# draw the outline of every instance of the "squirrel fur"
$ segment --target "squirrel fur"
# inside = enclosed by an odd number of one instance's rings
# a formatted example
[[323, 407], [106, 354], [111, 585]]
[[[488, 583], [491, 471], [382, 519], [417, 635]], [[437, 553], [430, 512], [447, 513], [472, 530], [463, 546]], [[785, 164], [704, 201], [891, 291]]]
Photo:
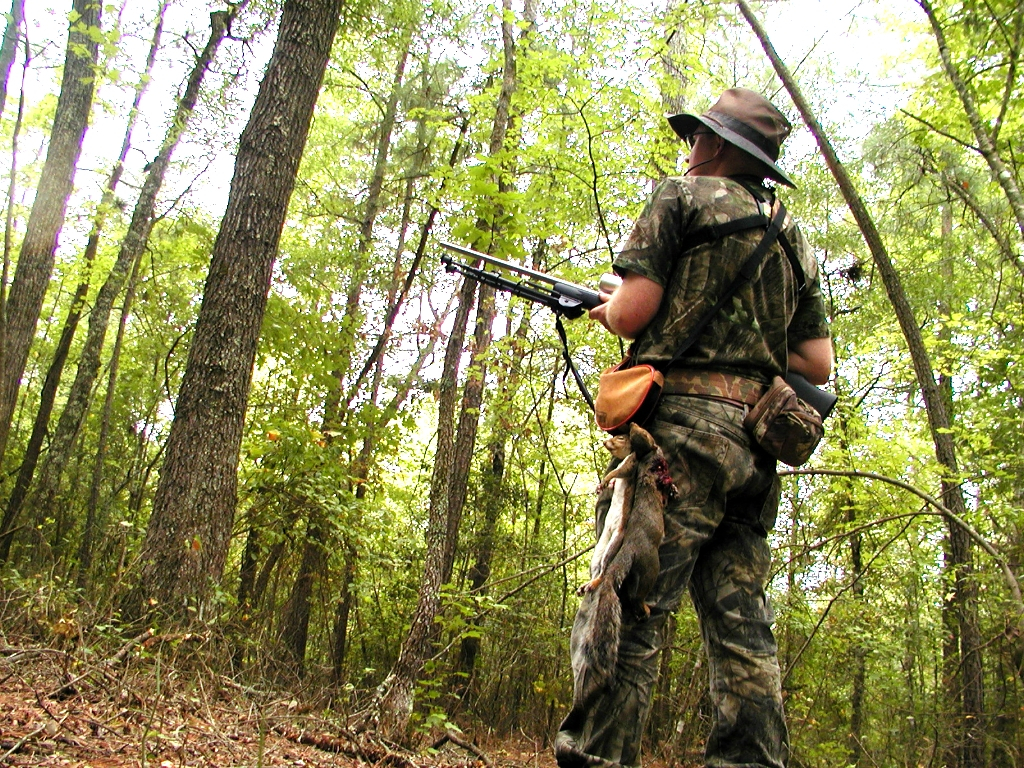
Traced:
[[592, 556], [590, 570], [591, 579], [577, 591], [590, 600], [590, 609], [582, 612], [571, 639], [574, 674], [574, 704], [581, 704], [607, 683], [616, 667], [623, 610], [627, 610], [636, 620], [646, 619], [651, 611], [645, 601], [660, 572], [658, 551], [664, 536], [664, 511], [666, 503], [678, 493], [669, 476], [667, 461], [651, 435], [633, 423], [629, 434], [609, 438], [604, 445], [618, 462], [605, 476], [599, 488], [595, 523], [598, 543]]

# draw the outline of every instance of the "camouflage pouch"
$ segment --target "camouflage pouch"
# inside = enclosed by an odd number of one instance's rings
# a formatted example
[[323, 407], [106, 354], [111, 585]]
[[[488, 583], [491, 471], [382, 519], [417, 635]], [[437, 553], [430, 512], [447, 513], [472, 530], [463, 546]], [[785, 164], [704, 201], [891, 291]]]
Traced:
[[599, 428], [613, 434], [628, 433], [632, 422], [641, 426], [656, 408], [664, 385], [664, 375], [650, 364], [632, 365], [628, 355], [621, 363], [602, 372], [599, 381], [599, 389], [595, 404], [595, 419]]
[[767, 392], [760, 398], [744, 419], [744, 425], [759, 445], [772, 456], [790, 466], [800, 466], [810, 458], [824, 434], [822, 417], [816, 410], [798, 397], [792, 387], [782, 377], [775, 377]]

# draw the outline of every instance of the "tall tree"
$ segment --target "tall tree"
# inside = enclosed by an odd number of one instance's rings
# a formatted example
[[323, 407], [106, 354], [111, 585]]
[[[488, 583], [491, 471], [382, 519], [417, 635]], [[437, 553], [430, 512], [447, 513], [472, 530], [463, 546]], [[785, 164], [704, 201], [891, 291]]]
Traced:
[[296, 175], [340, 16], [342, 0], [285, 0], [277, 40], [247, 125], [241, 135], [227, 207], [213, 249], [210, 269], [181, 387], [142, 553], [140, 582], [125, 602], [129, 615], [140, 615], [144, 601], [154, 600], [167, 611], [180, 617], [185, 606], [204, 601], [222, 574], [233, 524], [237, 492], [237, 466], [256, 349], [278, 245]]
[[[909, 350], [918, 385], [922, 393], [937, 460], [943, 469], [942, 498], [948, 509], [961, 520], [967, 517], [949, 402], [936, 379], [929, 352], [900, 277], [872, 218], [846, 170], [787, 67], [775, 50], [763, 27], [744, 0], [736, 0], [739, 8], [755, 33], [814, 137], [862, 233], [881, 277]], [[962, 704], [962, 765], [966, 768], [980, 768], [984, 758], [984, 747], [981, 642], [977, 629], [977, 593], [971, 577], [973, 569], [970, 539], [961, 527], [949, 520], [951, 548], [950, 568], [955, 573], [957, 612], [959, 621], [961, 657], [960, 697]]]
[[[400, 97], [414, 27], [412, 23], [400, 33], [398, 56], [389, 96], [379, 126], [372, 171], [367, 186], [367, 196], [363, 204], [354, 264], [342, 327], [346, 329], [337, 354], [337, 388], [325, 406], [324, 429], [333, 430], [341, 426], [342, 418], [350, 413], [348, 408], [339, 411], [345, 377], [349, 372], [351, 356], [361, 319], [360, 301], [369, 264], [376, 219], [383, 205], [384, 186]], [[301, 673], [304, 667], [312, 591], [316, 579], [321, 577], [330, 561], [323, 553], [328, 544], [328, 527], [325, 521], [312, 518], [308, 524], [300, 566], [284, 614], [281, 633], [292, 661]], [[353, 469], [353, 476], [362, 481], [366, 479], [368, 456], [365, 461], [361, 458]], [[368, 425], [366, 441], [372, 444], [373, 425]], [[356, 490], [360, 499], [366, 491], [361, 482]], [[354, 554], [353, 548], [349, 545], [348, 550]]]
[[45, 162], [32, 207], [5, 311], [3, 336], [0, 340], [0, 466], [3, 459], [10, 431], [21, 378], [25, 367], [54, 263], [56, 250], [88, 122], [95, 86], [95, 69], [98, 59], [101, 3], [97, 0], [73, 0], [62, 82]]
[[130, 109], [119, 155], [108, 178], [82, 258], [81, 277], [72, 299], [62, 331], [44, 380], [33, 426], [17, 475], [14, 487], [8, 500], [0, 527], [0, 562], [6, 561], [9, 555], [13, 529], [29, 490], [47, 431], [61, 378], [89, 291], [92, 270], [107, 216], [114, 204], [116, 191], [124, 169], [124, 163], [131, 146], [132, 136], [139, 113], [140, 103], [150, 81], [161, 38], [167, 1], [163, 0], [158, 10], [157, 19], [145, 68], [137, 83], [133, 105]]
[[[417, 606], [396, 665], [383, 685], [378, 714], [383, 732], [393, 738], [404, 738], [413, 712], [415, 688], [434, 639], [436, 618], [441, 611], [441, 587], [451, 575], [478, 422], [486, 372], [485, 357], [490, 340], [494, 306], [494, 290], [481, 285], [473, 359], [466, 379], [458, 431], [454, 431], [455, 389], [463, 341], [477, 286], [466, 278], [460, 290], [459, 307], [453, 332], [448, 342], [443, 373], [436, 457], [431, 482], [427, 536], [427, 556], [419, 589]], [[501, 27], [503, 47], [502, 83], [498, 95], [489, 143], [490, 162], [494, 164], [497, 177], [491, 182], [500, 189], [503, 164], [501, 156], [508, 130], [511, 99], [516, 87], [515, 43], [512, 24], [514, 17], [510, 0], [504, 0]], [[492, 244], [500, 226], [491, 231], [489, 240]]]
[[154, 224], [157, 198], [176, 148], [188, 125], [198, 99], [204, 78], [230, 25], [233, 15], [239, 6], [235, 6], [233, 11], [216, 11], [210, 15], [210, 33], [206, 44], [195, 62], [157, 154], [150, 163], [127, 231], [121, 243], [115, 262], [98, 292], [89, 316], [88, 328], [76, 371], [64, 408], [58, 421], [40, 477], [36, 504], [39, 511], [45, 514], [51, 509], [58, 493], [60, 480], [71, 457], [75, 440], [88, 409], [100, 367], [103, 348], [114, 304], [135, 264], [142, 256]]
[[6, 101], [7, 89], [10, 71], [14, 61], [19, 32], [24, 19], [24, 0], [12, 0], [12, 6], [0, 48], [0, 114], [2, 114]]

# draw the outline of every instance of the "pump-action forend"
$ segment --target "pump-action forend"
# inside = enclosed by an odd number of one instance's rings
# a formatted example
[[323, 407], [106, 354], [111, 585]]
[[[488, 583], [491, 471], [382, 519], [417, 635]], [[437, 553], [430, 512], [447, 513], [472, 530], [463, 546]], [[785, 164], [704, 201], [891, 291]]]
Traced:
[[[439, 244], [446, 249], [481, 262], [481, 267], [476, 267], [457, 261], [447, 254], [441, 256], [441, 260], [448, 272], [456, 272], [477, 281], [526, 299], [549, 307], [555, 312], [571, 319], [580, 317], [587, 311], [601, 304], [599, 291], [565, 281], [544, 273], [521, 266], [447, 241], [439, 240]], [[613, 292], [621, 281], [616, 275], [606, 274], [601, 278], [601, 289], [608, 293]]]

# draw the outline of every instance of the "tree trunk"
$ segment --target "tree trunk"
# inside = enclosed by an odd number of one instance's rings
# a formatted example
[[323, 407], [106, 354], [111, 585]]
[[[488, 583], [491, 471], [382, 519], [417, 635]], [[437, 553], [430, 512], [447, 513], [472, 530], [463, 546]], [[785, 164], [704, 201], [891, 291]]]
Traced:
[[[427, 534], [427, 552], [417, 607], [394, 669], [383, 684], [378, 714], [383, 733], [391, 738], [404, 739], [413, 709], [413, 692], [424, 662], [429, 656], [437, 616], [441, 610], [440, 588], [450, 577], [468, 474], [468, 461], [472, 454], [479, 412], [478, 390], [482, 397], [484, 373], [479, 348], [472, 358], [480, 369], [471, 368], [466, 384], [457, 441], [453, 433], [455, 390], [462, 347], [476, 285], [465, 279], [461, 288], [459, 308], [446, 354], [440, 387], [438, 442], [431, 484]], [[509, 106], [515, 85], [515, 66], [511, 0], [505, 0], [502, 28], [505, 56], [502, 87], [498, 97], [489, 150], [493, 158], [503, 147], [508, 125]], [[493, 314], [493, 291], [481, 286], [481, 315], [478, 319], [477, 340], [489, 343], [490, 319]], [[491, 297], [489, 316], [484, 305], [488, 292]]]
[[[343, 535], [342, 546], [344, 556], [338, 600], [335, 608], [332, 632], [332, 683], [339, 686], [345, 680], [345, 659], [347, 654], [349, 622], [356, 597], [353, 587], [358, 569], [358, 551], [351, 533]], [[411, 211], [416, 185], [428, 147], [423, 134], [421, 121], [415, 161], [407, 179], [397, 246], [395, 250], [393, 274], [394, 279], [388, 293], [388, 306], [398, 306], [399, 282], [407, 233], [411, 223]], [[373, 423], [367, 424], [362, 446], [354, 468], [355, 496], [361, 507], [367, 492], [367, 483], [376, 442], [376, 433], [390, 421], [411, 388], [412, 379], [408, 377], [406, 386], [397, 393], [391, 407], [376, 412], [380, 414]], [[383, 357], [371, 354], [374, 371], [370, 400], [373, 405], [377, 406], [383, 370]], [[379, 338], [386, 339], [391, 333], [397, 314], [389, 315]], [[345, 406], [348, 410], [367, 368], [354, 384]], [[410, 274], [415, 275], [422, 253], [418, 252], [410, 269]], [[426, 234], [432, 225], [434, 215], [429, 215], [422, 231]], [[421, 357], [412, 370], [419, 372], [425, 357]], [[420, 249], [425, 248], [426, 237], [420, 239]], [[383, 343], [376, 347], [383, 350]]]
[[[967, 519], [967, 507], [959, 484], [960, 476], [949, 408], [934, 375], [928, 352], [908, 298], [875, 224], [846, 171], [788, 69], [774, 49], [765, 31], [744, 0], [737, 0], [737, 4], [761, 43], [775, 69], [816, 140], [869, 247], [908, 346], [918, 385], [922, 393], [937, 459], [945, 475], [942, 481], [943, 504], [960, 519]], [[962, 768], [979, 768], [983, 763], [976, 762], [985, 752], [982, 703], [980, 645], [961, 638], [961, 652], [968, 651], [962, 658], [964, 691], [962, 718], [965, 743], [964, 755], [971, 759]], [[970, 616], [976, 616], [977, 606], [968, 580], [956, 594], [962, 624], [977, 624]], [[965, 577], [970, 568], [970, 541], [966, 540], [962, 549], [953, 546], [952, 557], [959, 558]]]
[[6, 26], [0, 50], [0, 102], [0, 114], [2, 114], [5, 105], [10, 71], [14, 62], [20, 28], [24, 21], [24, 0], [12, 0], [11, 14]]
[[41, 472], [36, 503], [37, 515], [44, 515], [54, 506], [63, 474], [72, 454], [74, 443], [89, 407], [95, 381], [100, 368], [102, 353], [113, 305], [134, 265], [143, 254], [155, 221], [156, 200], [175, 149], [188, 124], [198, 98], [203, 80], [231, 21], [229, 12], [219, 11], [210, 14], [211, 30], [205, 47], [191, 71], [185, 91], [177, 107], [156, 157], [151, 162], [115, 263], [98, 293], [89, 317], [88, 330], [79, 360], [76, 375], [50, 444], [49, 450]]
[[144, 602], [151, 599], [179, 618], [187, 604], [203, 603], [223, 572], [236, 506], [238, 458], [255, 355], [280, 235], [341, 11], [341, 0], [285, 0], [277, 41], [247, 125], [241, 136], [227, 207], [214, 246], [211, 265], [168, 440], [165, 459], [143, 548], [140, 583], [126, 602], [126, 615], [140, 616]]
[[[486, 595], [485, 587], [490, 576], [494, 550], [494, 540], [502, 505], [501, 488], [504, 474], [505, 456], [505, 439], [503, 435], [495, 438], [488, 447], [490, 462], [482, 485], [483, 511], [484, 517], [478, 537], [474, 562], [468, 574], [471, 595]], [[454, 692], [456, 697], [465, 698], [472, 688], [473, 675], [481, 644], [481, 637], [476, 631], [461, 640], [458, 664], [459, 675]], [[470, 623], [475, 628], [480, 627], [480, 621], [474, 617]]]
[[[13, 245], [14, 223], [14, 215], [18, 174], [19, 140], [24, 117], [25, 90], [23, 86], [19, 93], [17, 112], [11, 134], [10, 157], [10, 173], [7, 192], [8, 203], [6, 209], [2, 267], [0, 267], [0, 364], [2, 364], [3, 339], [6, 338], [7, 294]], [[28, 72], [32, 57], [27, 32], [23, 37], [24, 60], [23, 69], [23, 82]]]
[[[946, 74], [958, 94], [978, 145], [977, 149], [989, 166], [993, 179], [1001, 187], [1013, 213], [1023, 241], [1024, 239], [1024, 196], [1013, 173], [1008, 169], [999, 152], [985, 118], [981, 115], [973, 93], [967, 83], [961, 76], [952, 59], [942, 26], [939, 21], [929, 0], [916, 0], [926, 15], [936, 40], [939, 53]], [[1018, 8], [1017, 35], [1021, 33], [1020, 12]], [[1007, 87], [1012, 89], [1020, 86], [1011, 80]]]
[[349, 407], [356, 394], [354, 388], [347, 399], [345, 409], [338, 408], [345, 393], [345, 377], [349, 375], [356, 340], [359, 336], [362, 323], [361, 298], [364, 281], [369, 271], [367, 255], [372, 245], [373, 228], [380, 209], [385, 177], [405, 69], [410, 51], [412, 28], [407, 28], [404, 32], [400, 54], [395, 69], [391, 91], [378, 129], [379, 133], [374, 155], [374, 165], [367, 189], [354, 262], [355, 266], [346, 298], [344, 319], [341, 324], [342, 334], [337, 353], [337, 390], [333, 397], [334, 409], [326, 408], [325, 422], [335, 421], [349, 412]]
[[[520, 385], [519, 369], [506, 363], [500, 366], [498, 378], [498, 388], [501, 402], [491, 425], [491, 438], [487, 450], [490, 459], [488, 469], [484, 474], [481, 491], [483, 520], [476, 544], [474, 562], [469, 571], [470, 594], [480, 596], [487, 595], [486, 585], [491, 573], [494, 555], [497, 524], [503, 505], [503, 488], [507, 437], [511, 431], [506, 412], [511, 394], [517, 391]], [[473, 676], [481, 644], [480, 634], [475, 632], [462, 639], [458, 663], [459, 681], [455, 688], [455, 696], [465, 698], [472, 688]], [[517, 327], [512, 348], [507, 360], [518, 360], [528, 331], [528, 313]], [[470, 623], [477, 629], [481, 623], [479, 618], [473, 618]]]
[[32, 430], [0, 528], [0, 563], [7, 561], [12, 540], [12, 532], [31, 484], [49, 423], [61, 377], [89, 290], [91, 272], [108, 211], [113, 204], [117, 186], [123, 173], [124, 163], [131, 146], [131, 138], [138, 115], [140, 102], [148, 85], [160, 42], [167, 0], [159, 8], [157, 21], [147, 60], [146, 67], [137, 85], [133, 104], [129, 114], [119, 156], [110, 173], [83, 256], [82, 276], [74, 296], [40, 394], [40, 400]]
[[295, 673], [300, 677], [304, 675], [310, 613], [310, 603], [316, 579], [323, 569], [325, 562], [324, 550], [326, 535], [324, 527], [317, 519], [319, 512], [313, 512], [313, 518], [307, 526], [302, 559], [291, 591], [283, 609], [281, 637]]
[[128, 284], [109, 365], [107, 388], [103, 407], [87, 505], [86, 518], [78, 551], [77, 566], [78, 571], [77, 584], [83, 592], [88, 585], [89, 574], [92, 566], [94, 546], [97, 530], [100, 526], [99, 510], [102, 481], [113, 408], [113, 399], [116, 388], [121, 353], [127, 321], [134, 299], [140, 261], [137, 260]]
[[355, 597], [353, 589], [358, 563], [358, 553], [350, 537], [345, 536], [342, 545], [345, 559], [341, 577], [341, 584], [332, 627], [332, 681], [334, 685], [341, 685], [345, 679], [345, 663], [348, 645], [348, 628]]
[[98, 50], [97, 32], [100, 24], [100, 3], [93, 0], [73, 0], [73, 9], [77, 17], [70, 25], [65, 63], [60, 92], [45, 161], [28, 222], [7, 304], [0, 350], [0, 466], [3, 459], [12, 423], [21, 378], [24, 372], [46, 290], [52, 273], [58, 237], [61, 230], [88, 121], [95, 84], [94, 68], [97, 62]]
[[[368, 186], [355, 258], [356, 270], [347, 296], [345, 318], [342, 324], [345, 331], [338, 356], [337, 371], [337, 390], [325, 406], [325, 424], [328, 429], [341, 420], [341, 415], [350, 413], [349, 408], [339, 409], [344, 378], [349, 372], [353, 347], [361, 322], [360, 300], [367, 263], [366, 255], [372, 247], [374, 225], [382, 204], [382, 195], [401, 88], [410, 50], [412, 28], [406, 28], [392, 84], [392, 88], [381, 123], [374, 158], [374, 166]], [[290, 610], [286, 612], [283, 634], [288, 650], [301, 675], [305, 659], [306, 628], [298, 624], [309, 621], [309, 600], [312, 594], [312, 583], [323, 574], [318, 571], [309, 573], [303, 569], [308, 565], [326, 569], [330, 561], [321, 555], [326, 543], [322, 525], [314, 530], [317, 536], [307, 535], [302, 563], [289, 603]], [[379, 425], [369, 423], [360, 458], [353, 472], [354, 479], [365, 481], [373, 442], [372, 432]], [[341, 631], [347, 632], [347, 618], [350, 606], [345, 605], [336, 612], [335, 636]], [[342, 578], [354, 577], [356, 562], [347, 562]], [[350, 582], [342, 585], [343, 600], [351, 600]], [[365, 495], [365, 486], [359, 483], [355, 494], [359, 500]], [[300, 587], [301, 580], [309, 580], [309, 586]], [[376, 389], [370, 399], [376, 404]], [[345, 654], [342, 640], [340, 654]], [[345, 549], [354, 552], [350, 544]], [[336, 666], [335, 675], [341, 674]]]
[[[851, 716], [848, 739], [849, 765], [860, 766], [865, 757], [864, 742], [864, 707], [866, 688], [867, 650], [862, 641], [857, 641], [851, 650], [853, 658], [850, 705]], [[850, 559], [853, 583], [852, 588], [853, 599], [858, 606], [863, 605], [864, 597], [864, 586], [861, 578], [864, 571], [862, 552], [862, 535], [858, 530], [850, 538]], [[846, 521], [852, 527], [856, 527], [857, 516], [851, 493], [847, 492], [839, 497], [844, 500], [847, 510]]]
[[[383, 353], [398, 315], [419, 270], [419, 266], [425, 254], [429, 236], [433, 229], [433, 224], [440, 210], [435, 206], [431, 206], [426, 221], [421, 230], [420, 238], [415, 257], [409, 270], [403, 287], [391, 305], [385, 322], [384, 329], [360, 372], [356, 377], [346, 398], [345, 407], [348, 408], [354, 400], [362, 381]], [[462, 124], [459, 136], [453, 146], [448, 164], [448, 168], [454, 168], [459, 158], [469, 123], [467, 118]], [[445, 174], [436, 193], [437, 198], [443, 197], [449, 176]], [[424, 147], [422, 152], [418, 152], [416, 157], [420, 157], [426, 152]]]

